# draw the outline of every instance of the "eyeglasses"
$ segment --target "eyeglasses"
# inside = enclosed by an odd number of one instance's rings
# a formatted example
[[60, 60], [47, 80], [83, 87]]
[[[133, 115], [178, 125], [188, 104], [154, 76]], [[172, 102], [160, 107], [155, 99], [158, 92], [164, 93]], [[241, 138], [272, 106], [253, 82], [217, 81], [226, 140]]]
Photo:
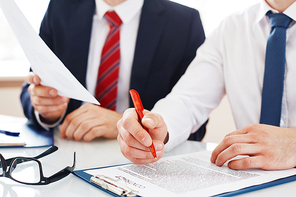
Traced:
[[74, 157], [73, 166], [71, 167], [68, 166], [60, 171], [49, 177], [44, 177], [41, 163], [38, 159], [43, 157], [56, 151], [59, 147], [53, 146], [48, 149], [39, 155], [34, 157], [16, 157], [5, 160], [3, 156], [0, 153], [0, 177], [6, 177], [23, 184], [32, 185], [45, 185], [59, 180], [65, 177], [71, 173], [75, 169], [76, 156], [76, 152], [74, 152]]

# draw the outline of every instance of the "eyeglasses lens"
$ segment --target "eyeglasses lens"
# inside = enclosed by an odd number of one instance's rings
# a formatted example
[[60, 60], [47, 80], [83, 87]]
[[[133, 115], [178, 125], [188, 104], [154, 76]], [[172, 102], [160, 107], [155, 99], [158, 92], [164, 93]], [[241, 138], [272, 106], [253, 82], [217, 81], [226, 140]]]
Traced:
[[21, 182], [26, 183], [36, 183], [40, 182], [40, 170], [38, 162], [35, 161], [35, 160], [24, 158], [18, 158], [14, 160], [10, 167], [10, 176], [14, 179]]

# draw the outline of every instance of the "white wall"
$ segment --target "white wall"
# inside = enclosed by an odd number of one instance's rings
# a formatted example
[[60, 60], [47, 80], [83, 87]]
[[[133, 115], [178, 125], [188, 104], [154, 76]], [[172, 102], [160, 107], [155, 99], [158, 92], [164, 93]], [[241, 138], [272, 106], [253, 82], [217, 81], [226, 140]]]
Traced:
[[231, 132], [236, 130], [235, 125], [230, 107], [227, 96], [225, 96], [222, 100], [219, 106], [211, 112], [208, 125], [207, 126], [207, 132], [203, 140], [203, 142], [211, 142], [218, 143], [223, 139], [225, 135]]
[[22, 117], [24, 117], [21, 107], [21, 105], [19, 97], [21, 89], [20, 87], [0, 87], [0, 114], [7, 115]]

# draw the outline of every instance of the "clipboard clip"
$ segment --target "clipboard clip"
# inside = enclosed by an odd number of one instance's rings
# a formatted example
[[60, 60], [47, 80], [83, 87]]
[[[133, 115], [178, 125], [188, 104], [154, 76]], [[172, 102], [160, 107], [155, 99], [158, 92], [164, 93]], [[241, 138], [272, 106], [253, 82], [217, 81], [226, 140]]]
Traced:
[[[126, 182], [120, 178], [114, 178], [108, 177], [104, 175], [95, 175], [90, 178], [90, 180], [91, 182], [107, 190], [120, 196], [132, 197], [137, 196], [138, 190], [131, 188], [133, 187], [128, 186]], [[124, 187], [122, 184], [120, 186], [119, 182], [124, 183]]]

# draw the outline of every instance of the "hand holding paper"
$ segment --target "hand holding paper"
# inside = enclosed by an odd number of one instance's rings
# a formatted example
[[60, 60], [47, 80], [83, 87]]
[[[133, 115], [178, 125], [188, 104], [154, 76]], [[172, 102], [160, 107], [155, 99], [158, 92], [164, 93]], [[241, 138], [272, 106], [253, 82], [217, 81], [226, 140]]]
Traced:
[[50, 87], [54, 88], [58, 91], [58, 95], [63, 96], [96, 104], [99, 104], [97, 100], [87, 91], [71, 73], [55, 55], [47, 46], [34, 30], [18, 7], [13, 0], [0, 0], [0, 6], [3, 12], [13, 31], [26, 55], [31, 64], [32, 70], [40, 77], [41, 81], [41, 85]]
[[70, 99], [66, 97], [62, 96], [59, 96], [57, 90], [53, 88], [41, 85], [40, 83], [40, 79], [35, 73], [31, 72], [26, 79], [26, 83], [31, 84], [28, 89], [28, 90], [31, 96], [31, 102], [35, 110], [36, 111], [40, 114], [42, 118], [42, 122], [50, 124], [56, 122], [65, 112]]

